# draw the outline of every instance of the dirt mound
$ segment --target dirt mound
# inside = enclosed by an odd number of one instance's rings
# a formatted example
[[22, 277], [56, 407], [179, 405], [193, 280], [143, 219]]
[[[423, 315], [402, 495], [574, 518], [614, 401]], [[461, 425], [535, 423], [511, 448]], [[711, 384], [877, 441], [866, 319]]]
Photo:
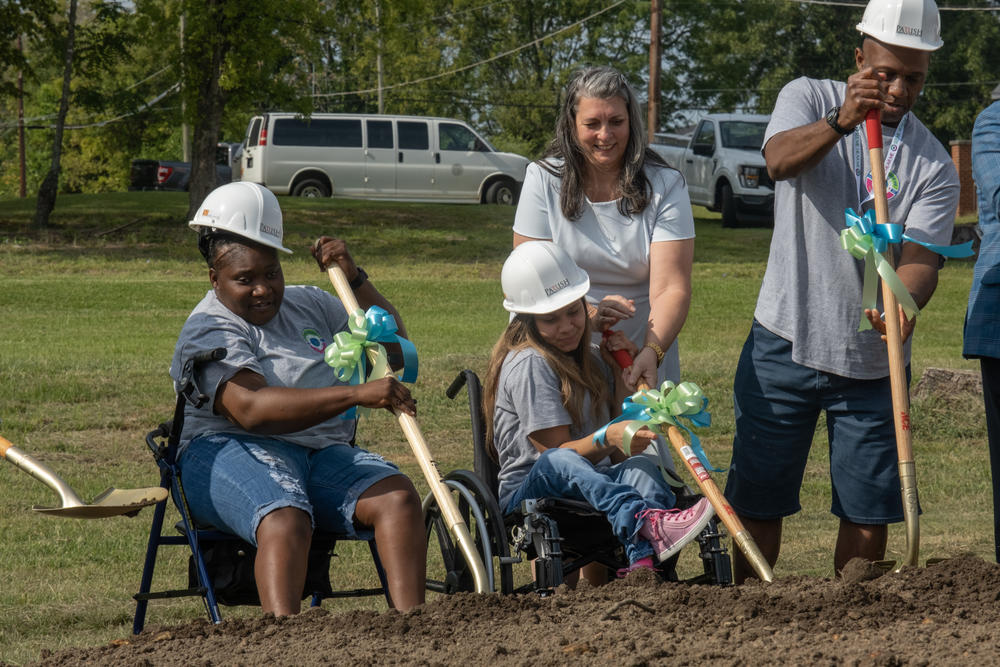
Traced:
[[583, 584], [575, 591], [561, 590], [551, 597], [461, 594], [438, 599], [410, 613], [358, 611], [333, 615], [317, 608], [293, 618], [226, 621], [217, 627], [201, 621], [173, 628], [152, 628], [139, 637], [124, 639], [104, 647], [43, 655], [42, 665], [164, 665], [451, 664], [532, 665], [562, 663], [586, 664], [755, 665], [759, 664], [904, 665], [1000, 665], [1000, 567], [976, 558], [960, 556], [931, 566], [886, 573], [862, 561], [851, 561], [840, 580], [800, 577], [782, 578], [769, 585], [754, 583], [732, 588], [668, 584], [642, 571], [598, 589]]

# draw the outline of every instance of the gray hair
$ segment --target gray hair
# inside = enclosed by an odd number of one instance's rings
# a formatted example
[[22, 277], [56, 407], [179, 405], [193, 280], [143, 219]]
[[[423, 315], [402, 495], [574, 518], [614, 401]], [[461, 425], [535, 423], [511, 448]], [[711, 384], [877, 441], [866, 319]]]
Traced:
[[[639, 101], [624, 75], [613, 67], [597, 66], [577, 70], [572, 76], [564, 92], [564, 97], [557, 123], [555, 136], [539, 162], [541, 166], [561, 179], [560, 207], [567, 219], [576, 220], [582, 214], [583, 206], [586, 158], [576, 136], [576, 115], [581, 98], [606, 99], [619, 96], [625, 103], [629, 122], [629, 131], [619, 183], [622, 197], [618, 208], [624, 216], [641, 212], [649, 202], [649, 182], [642, 170], [647, 161], [660, 166], [668, 166], [661, 158], [648, 148]], [[560, 168], [547, 163], [545, 158], [560, 158], [564, 161]]]

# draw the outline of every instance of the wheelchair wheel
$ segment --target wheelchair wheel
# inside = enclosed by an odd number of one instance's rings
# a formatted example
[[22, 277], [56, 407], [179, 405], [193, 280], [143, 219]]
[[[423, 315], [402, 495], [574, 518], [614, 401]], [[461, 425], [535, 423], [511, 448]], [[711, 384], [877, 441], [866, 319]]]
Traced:
[[[476, 549], [486, 568], [491, 590], [508, 594], [513, 592], [513, 563], [505, 533], [505, 526], [497, 503], [480, 479], [471, 471], [457, 470], [446, 475], [444, 480], [473, 539]], [[459, 545], [449, 531], [436, 499], [430, 493], [423, 501], [425, 525], [428, 543], [428, 562], [427, 589], [445, 594], [476, 591], [473, 574], [466, 562]], [[435, 545], [440, 552], [441, 562], [436, 562]]]

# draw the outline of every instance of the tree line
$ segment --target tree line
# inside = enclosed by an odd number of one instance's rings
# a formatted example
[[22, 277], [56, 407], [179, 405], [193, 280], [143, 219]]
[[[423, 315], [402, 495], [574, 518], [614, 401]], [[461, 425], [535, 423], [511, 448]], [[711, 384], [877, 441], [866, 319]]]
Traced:
[[[623, 70], [644, 99], [649, 81], [650, 1], [637, 0], [254, 0], [0, 0], [0, 198], [17, 197], [20, 187], [18, 119], [23, 108], [25, 175], [28, 196], [39, 195], [39, 208], [57, 193], [126, 190], [132, 158], [181, 159], [184, 152], [182, 127], [188, 127], [189, 154], [193, 165], [191, 201], [195, 207], [213, 185], [216, 141], [241, 141], [251, 115], [267, 111], [404, 113], [456, 117], [469, 121], [499, 148], [536, 158], [551, 138], [563, 86], [572, 70], [587, 64], [609, 64]], [[854, 48], [861, 40], [855, 28], [865, 5], [784, 0], [660, 0], [661, 15], [658, 131], [677, 129], [706, 111], [769, 112], [782, 85], [798, 76], [844, 79], [854, 70]], [[933, 54], [928, 82], [914, 111], [942, 142], [969, 138], [973, 121], [1000, 80], [1000, 10], [1000, 0], [962, 0], [962, 11], [950, 11], [946, 0], [940, 0], [944, 47]]]

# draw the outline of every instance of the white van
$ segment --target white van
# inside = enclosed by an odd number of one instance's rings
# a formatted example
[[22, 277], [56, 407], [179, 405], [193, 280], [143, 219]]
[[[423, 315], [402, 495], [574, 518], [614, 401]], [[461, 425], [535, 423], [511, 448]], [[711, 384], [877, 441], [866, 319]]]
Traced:
[[528, 159], [514, 154], [499, 152], [462, 121], [446, 118], [360, 114], [336, 114], [316, 113], [307, 118], [295, 113], [275, 112], [253, 117], [248, 126], [241, 163], [241, 179], [261, 184], [278, 194], [309, 197], [342, 196], [417, 201], [515, 204], [524, 178]]

